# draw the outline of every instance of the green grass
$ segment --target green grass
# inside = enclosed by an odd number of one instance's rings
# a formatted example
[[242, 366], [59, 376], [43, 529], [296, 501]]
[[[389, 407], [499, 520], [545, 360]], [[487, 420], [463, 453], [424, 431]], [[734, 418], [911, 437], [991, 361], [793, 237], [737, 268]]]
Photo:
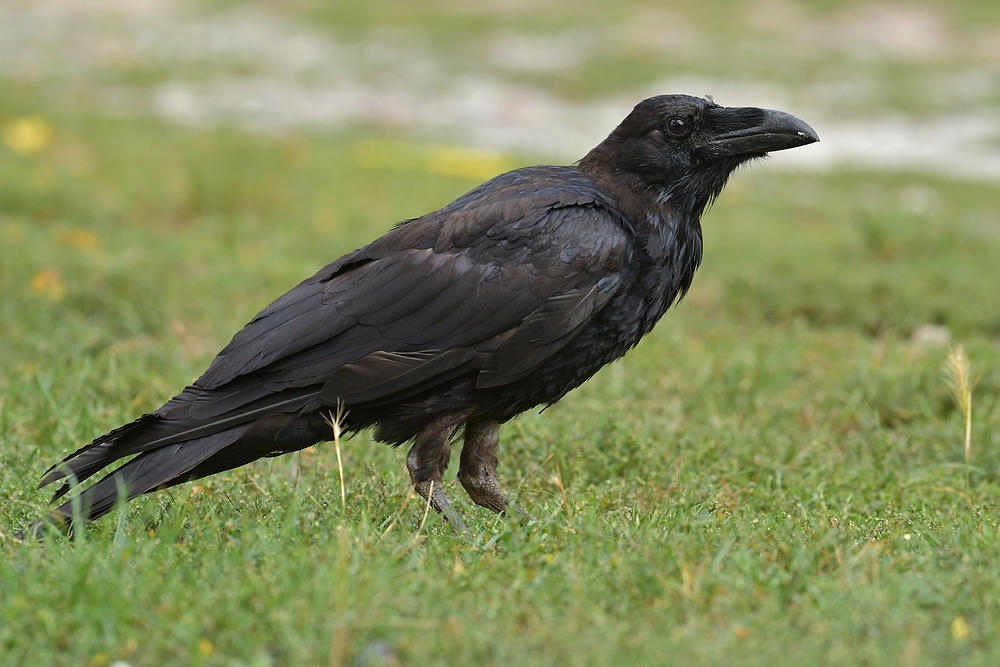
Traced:
[[[329, 444], [137, 500], [68, 541], [20, 544], [11, 535], [46, 508], [47, 494], [33, 488], [43, 469], [71, 450], [163, 402], [199, 374], [237, 329], [268, 302], [323, 265], [405, 219], [439, 207], [477, 183], [432, 172], [417, 158], [407, 170], [366, 168], [358, 146], [412, 140], [371, 130], [266, 137], [229, 130], [186, 130], [140, 119], [111, 119], [54, 102], [46, 87], [4, 82], [0, 120], [42, 112], [55, 129], [53, 145], [33, 157], [0, 151], [0, 664], [107, 665], [119, 658], [135, 665], [607, 665], [611, 664], [748, 665], [996, 665], [1000, 659], [1000, 481], [1000, 191], [994, 185], [907, 174], [740, 171], [705, 220], [706, 258], [689, 296], [638, 348], [546, 412], [525, 414], [502, 429], [501, 478], [537, 522], [524, 528], [471, 505], [450, 472], [447, 489], [475, 535], [460, 539], [409, 495], [403, 455], [360, 436], [342, 444], [347, 503], [341, 504], [337, 457]], [[963, 417], [954, 404], [943, 369], [948, 348], [914, 344], [912, 332], [927, 323], [946, 325], [971, 358], [974, 377], [970, 466], [965, 466]], [[599, 58], [554, 87], [582, 96], [618, 66]], [[370, 10], [330, 9], [328, 20], [384, 23], [385, 2]], [[444, 31], [498, 25], [472, 12]]]

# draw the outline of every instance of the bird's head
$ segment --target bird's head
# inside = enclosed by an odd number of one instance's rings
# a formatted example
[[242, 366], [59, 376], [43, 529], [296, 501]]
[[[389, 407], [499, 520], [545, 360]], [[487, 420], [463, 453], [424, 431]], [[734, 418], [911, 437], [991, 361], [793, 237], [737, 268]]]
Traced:
[[767, 153], [796, 147], [819, 141], [817, 133], [801, 120], [785, 112], [751, 107], [723, 107], [710, 100], [682, 95], [663, 95], [641, 101], [608, 138], [581, 160], [580, 168], [602, 182], [616, 181], [632, 192], [654, 192], [686, 197], [696, 208], [702, 208], [720, 192], [731, 172], [746, 161], [764, 157]]

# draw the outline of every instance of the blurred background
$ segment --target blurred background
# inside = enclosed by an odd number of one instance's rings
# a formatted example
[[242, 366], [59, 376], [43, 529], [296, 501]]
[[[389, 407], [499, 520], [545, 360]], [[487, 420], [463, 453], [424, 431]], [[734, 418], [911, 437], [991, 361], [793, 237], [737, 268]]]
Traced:
[[[270, 300], [340, 254], [369, 241], [398, 221], [433, 210], [500, 171], [537, 162], [571, 163], [604, 138], [641, 98], [671, 92], [711, 96], [721, 104], [773, 107], [794, 113], [816, 128], [823, 143], [782, 153], [737, 174], [706, 221], [706, 262], [686, 303], [673, 315], [676, 334], [688, 342], [711, 329], [735, 345], [749, 326], [775, 347], [797, 331], [834, 332], [842, 341], [904, 341], [927, 347], [965, 341], [993, 354], [1000, 336], [1000, 189], [1000, 5], [990, 1], [857, 2], [811, 1], [704, 2], [471, 0], [253, 3], [180, 0], [3, 0], [0, 10], [0, 386], [29, 415], [42, 408], [38, 388], [89, 390], [84, 411], [98, 422], [82, 433], [77, 422], [41, 416], [42, 432], [20, 431], [19, 441], [57, 448], [82, 441], [140, 409], [153, 407], [198, 373], [229, 336]], [[872, 395], [887, 421], [915, 413], [908, 394], [925, 376], [902, 383], [892, 396]], [[663, 387], [636, 373], [631, 384]], [[926, 359], [927, 373], [937, 374], [937, 357]], [[995, 390], [995, 375], [986, 375], [984, 391]]]
[[[186, 127], [233, 126], [260, 133], [339, 132], [358, 126], [379, 127], [417, 138], [450, 141], [466, 146], [573, 161], [600, 140], [639, 98], [674, 91], [713, 96], [724, 105], [752, 104], [794, 109], [821, 130], [825, 145], [781, 159], [780, 165], [818, 169], [842, 166], [918, 170], [953, 176], [1000, 179], [997, 102], [1000, 97], [1000, 9], [986, 0], [902, 2], [843, 1], [665, 2], [526, 1], [322, 2], [255, 3], [178, 0], [6, 0], [0, 7], [0, 72], [7, 86], [22, 86], [37, 94], [36, 111], [147, 117]], [[5, 143], [14, 151], [30, 152], [29, 129], [7, 126]]]

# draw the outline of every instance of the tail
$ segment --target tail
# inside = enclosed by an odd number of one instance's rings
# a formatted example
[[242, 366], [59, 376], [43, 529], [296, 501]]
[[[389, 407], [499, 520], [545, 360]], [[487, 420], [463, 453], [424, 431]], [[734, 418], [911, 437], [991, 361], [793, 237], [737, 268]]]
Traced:
[[[238, 440], [253, 424], [247, 423], [211, 435], [161, 447], [142, 453], [110, 473], [88, 488], [54, 509], [45, 517], [34, 522], [28, 530], [27, 534], [40, 534], [46, 524], [69, 525], [75, 514], [87, 521], [96, 520], [113, 509], [118, 502], [125, 502], [146, 493], [178, 484], [193, 478], [192, 473], [198, 466]], [[107, 455], [110, 442], [104, 442], [82, 451], [83, 465], [74, 466], [75, 460], [66, 464], [67, 468], [76, 468], [83, 471], [83, 480], [112, 462], [100, 456], [102, 452]], [[45, 485], [61, 478], [69, 480], [56, 493], [53, 500], [60, 498], [82, 479], [75, 479], [70, 470], [55, 469], [49, 472], [40, 485]], [[128, 426], [132, 427], [141, 423], [141, 419]]]
[[39, 484], [39, 488], [64, 480], [53, 496], [53, 503], [99, 472], [121, 460], [134, 457], [32, 524], [27, 533], [40, 534], [46, 524], [67, 524], [77, 515], [88, 521], [95, 520], [112, 510], [119, 501], [124, 502], [146, 493], [243, 465], [261, 457], [303, 448], [323, 440], [324, 429], [319, 414], [310, 412], [309, 407], [317, 401], [318, 393], [315, 389], [300, 388], [263, 397], [254, 396], [246, 403], [237, 392], [214, 392], [191, 386], [155, 412], [106, 434], [68, 456], [48, 470]]

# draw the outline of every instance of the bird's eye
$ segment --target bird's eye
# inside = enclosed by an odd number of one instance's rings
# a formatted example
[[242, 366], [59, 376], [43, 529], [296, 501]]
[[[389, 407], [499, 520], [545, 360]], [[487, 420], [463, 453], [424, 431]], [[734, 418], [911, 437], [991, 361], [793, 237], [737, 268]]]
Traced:
[[667, 128], [670, 133], [676, 136], [682, 136], [688, 132], [688, 124], [683, 118], [675, 117], [669, 120], [667, 124]]

